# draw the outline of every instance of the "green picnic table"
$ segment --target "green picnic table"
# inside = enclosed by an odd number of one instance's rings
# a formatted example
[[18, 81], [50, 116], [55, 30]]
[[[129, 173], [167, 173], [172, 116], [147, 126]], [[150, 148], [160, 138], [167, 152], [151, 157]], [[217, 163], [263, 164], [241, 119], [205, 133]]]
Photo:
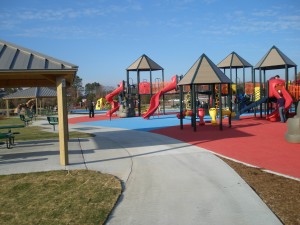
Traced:
[[0, 126], [0, 129], [8, 129], [8, 132], [2, 133], [0, 133], [0, 139], [5, 139], [6, 146], [8, 149], [11, 148], [11, 145], [14, 145], [14, 135], [16, 134], [20, 134], [20, 132], [12, 132], [12, 129], [17, 128], [22, 128], [26, 126], [24, 125], [2, 125], [4, 126]]

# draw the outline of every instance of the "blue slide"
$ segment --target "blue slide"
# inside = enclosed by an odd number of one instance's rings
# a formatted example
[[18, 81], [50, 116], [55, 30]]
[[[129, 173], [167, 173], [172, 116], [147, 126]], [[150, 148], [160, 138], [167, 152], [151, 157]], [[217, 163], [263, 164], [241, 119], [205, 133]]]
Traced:
[[267, 101], [268, 97], [264, 97], [260, 99], [259, 100], [254, 102], [243, 108], [239, 111], [239, 115], [240, 115], [257, 106]]

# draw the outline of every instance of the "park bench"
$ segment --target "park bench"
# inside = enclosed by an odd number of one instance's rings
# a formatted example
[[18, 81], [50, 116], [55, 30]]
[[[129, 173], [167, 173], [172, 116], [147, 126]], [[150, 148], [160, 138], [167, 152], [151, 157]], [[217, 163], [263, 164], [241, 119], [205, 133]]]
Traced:
[[25, 115], [21, 114], [20, 115], [20, 119], [24, 122], [25, 126], [28, 126], [29, 122], [33, 120], [30, 118], [26, 118]]
[[27, 114], [29, 119], [32, 121], [34, 117], [35, 122], [36, 120], [36, 116], [37, 118], [36, 114], [32, 113], [28, 113], [30, 114]]
[[58, 117], [48, 116], [47, 115], [47, 119], [49, 123], [49, 124], [53, 126], [53, 130], [55, 131], [55, 125], [58, 125]]

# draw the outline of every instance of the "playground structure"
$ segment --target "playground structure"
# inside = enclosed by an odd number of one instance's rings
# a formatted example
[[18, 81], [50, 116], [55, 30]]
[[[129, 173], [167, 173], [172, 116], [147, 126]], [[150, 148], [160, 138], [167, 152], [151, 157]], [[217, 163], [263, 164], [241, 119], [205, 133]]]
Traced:
[[[196, 62], [182, 79], [189, 76], [189, 79], [194, 83], [183, 82], [182, 90], [178, 91], [181, 85], [175, 84], [173, 77], [170, 83], [164, 81], [164, 77], [163, 68], [157, 64], [147, 56], [143, 55], [127, 68], [127, 81], [123, 81], [123, 89], [118, 88], [106, 97], [112, 108], [106, 115], [110, 116], [115, 112], [121, 117], [128, 117], [128, 107], [133, 110], [131, 116], [135, 116], [135, 109], [137, 109], [137, 115], [147, 119], [154, 115], [157, 110], [162, 108], [162, 113], [165, 114], [165, 93], [171, 94], [172, 93], [180, 95], [180, 103], [185, 105], [180, 107], [180, 112], [177, 118], [182, 119], [186, 116], [192, 116], [191, 121], [193, 128], [195, 124], [197, 115], [203, 125], [198, 109], [199, 107], [196, 102], [201, 98], [205, 98], [208, 105], [207, 113], [214, 111], [215, 118], [220, 120], [220, 129], [222, 129], [222, 120], [225, 116], [229, 118], [229, 126], [231, 126], [231, 119], [239, 119], [239, 116], [247, 112], [253, 112], [255, 116], [259, 111], [261, 118], [264, 111], [265, 117], [271, 121], [277, 121], [279, 116], [277, 107], [274, 102], [278, 97], [275, 91], [279, 87], [283, 90], [285, 101], [286, 99], [286, 112], [290, 112], [290, 108], [299, 100], [300, 92], [300, 87], [296, 80], [296, 65], [289, 59], [274, 46], [270, 50], [257, 65], [253, 69], [253, 66], [234, 52], [217, 65], [213, 64], [205, 55]], [[285, 69], [285, 79], [270, 82], [266, 80], [266, 70], [271, 70], [274, 69]], [[145, 112], [141, 113], [141, 96], [150, 96], [149, 108]], [[295, 66], [295, 82], [289, 81], [288, 69]], [[162, 70], [162, 78], [155, 78], [155, 82], [152, 82], [152, 71]], [[251, 81], [245, 81], [245, 68], [251, 68]], [[150, 72], [150, 79], [149, 83], [146, 79], [141, 80], [141, 72]], [[132, 71], [137, 71], [137, 76], [136, 83], [128, 74]], [[243, 75], [241, 80], [238, 76], [237, 70], [243, 68]], [[127, 101], [121, 101], [119, 93], [125, 93], [123, 98]], [[115, 95], [119, 95], [119, 101], [113, 100]], [[229, 77], [225, 74], [226, 69], [230, 69]], [[255, 75], [255, 70], [259, 70], [259, 78]], [[235, 78], [234, 80], [233, 72], [235, 68]], [[273, 61], [280, 64], [274, 65]], [[220, 71], [224, 68], [224, 72]], [[192, 80], [190, 76], [194, 76]]]
[[[278, 79], [271, 79], [273, 80], [269, 80], [269, 98], [275, 97], [277, 99], [281, 97], [279, 93], [277, 92], [280, 90], [285, 100], [285, 112], [287, 113], [292, 104], [293, 100], [291, 96], [287, 91], [285, 88], [285, 84], [284, 80]], [[278, 121], [280, 117], [279, 114], [279, 112], [277, 104], [276, 103], [275, 110], [265, 118], [271, 121]]]
[[114, 98], [114, 96], [118, 95], [122, 90], [123, 92], [123, 88], [124, 82], [120, 82], [120, 83], [119, 87], [112, 92], [105, 96], [106, 101], [110, 104], [111, 104], [111, 109], [107, 111], [106, 115], [108, 116], [112, 116], [112, 114], [118, 110], [120, 106], [118, 100], [117, 102]]
[[[119, 87], [109, 94], [105, 96], [106, 101], [111, 105], [111, 109], [107, 111], [106, 115], [110, 117], [114, 114], [113, 113], [117, 112], [118, 116], [121, 117], [130, 117], [135, 116], [135, 107], [133, 103], [133, 99], [128, 96], [125, 91], [124, 83], [126, 83], [123, 80], [121, 83], [120, 81]], [[115, 96], [118, 96], [118, 100], [114, 99]]]
[[143, 118], [145, 119], [149, 119], [155, 112], [159, 106], [160, 104], [160, 98], [163, 94], [171, 91], [176, 89], [177, 85], [177, 82], [178, 78], [175, 74], [175, 76], [173, 76], [171, 80], [173, 80], [169, 84], [160, 90], [159, 91], [157, 90], [156, 94], [155, 94], [151, 97], [150, 104], [148, 111], [144, 114], [143, 113]]
[[154, 114], [160, 105], [160, 99], [164, 94], [169, 93], [176, 93], [177, 81], [178, 78], [175, 74], [170, 82], [157, 82], [151, 85], [150, 86], [150, 82], [146, 82], [144, 81], [139, 84], [138, 90], [132, 87], [125, 87], [125, 83], [123, 80], [120, 84], [119, 87], [112, 92], [105, 96], [105, 99], [103, 98], [98, 99], [96, 109], [102, 109], [105, 103], [111, 105], [111, 109], [105, 114], [108, 116], [112, 116], [115, 112], [118, 117], [131, 117], [135, 116], [135, 109], [137, 106], [137, 99], [139, 99], [141, 95], [148, 95], [153, 94], [150, 101], [150, 105], [147, 111], [143, 116], [143, 118], [148, 119]]
[[[163, 68], [156, 63], [147, 56], [143, 55], [133, 63], [127, 68], [127, 80], [120, 83], [119, 87], [112, 92], [105, 96], [105, 99], [103, 98], [98, 99], [96, 105], [96, 109], [100, 110], [109, 104], [111, 109], [105, 114], [110, 117], [115, 113], [120, 117], [131, 117], [136, 116], [135, 110], [137, 109], [138, 116], [141, 116], [141, 96], [146, 95], [151, 97], [150, 107], [148, 113], [143, 117], [149, 119], [154, 113], [160, 105], [160, 98], [162, 98], [162, 108], [165, 113], [165, 101], [164, 96], [167, 92], [172, 93], [176, 93], [177, 79], [173, 78], [171, 82], [165, 82], [164, 77]], [[141, 72], [145, 72], [150, 71], [150, 83], [144, 79], [143, 81], [140, 80]], [[152, 71], [162, 71], [162, 78], [156, 78], [154, 83], [152, 81]], [[136, 70], [137, 74], [137, 79], [136, 83], [133, 83], [133, 79], [129, 77], [129, 73]], [[158, 80], [160, 82], [155, 82]]]

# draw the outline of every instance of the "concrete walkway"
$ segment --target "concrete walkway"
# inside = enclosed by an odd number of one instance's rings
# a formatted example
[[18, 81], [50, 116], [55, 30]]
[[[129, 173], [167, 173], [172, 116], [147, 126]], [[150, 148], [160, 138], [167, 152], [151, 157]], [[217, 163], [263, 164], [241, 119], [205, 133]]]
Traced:
[[[124, 191], [117, 205], [113, 211], [107, 223], [111, 225], [165, 225], [169, 224], [208, 225], [220, 224], [225, 225], [269, 225], [283, 224], [279, 220], [250, 187], [226, 164], [216, 156], [205, 150], [167, 137], [147, 132], [89, 126], [71, 125], [70, 130], [93, 133], [97, 136], [91, 139], [69, 140], [69, 151], [70, 165], [65, 168], [59, 165], [59, 149], [57, 141], [41, 141], [19, 142], [12, 150], [1, 147], [0, 168], [1, 174], [5, 174], [66, 169], [86, 169], [95, 170], [115, 175], [123, 182]], [[36, 125], [44, 126], [52, 132], [52, 127], [43, 121], [35, 121]]]

